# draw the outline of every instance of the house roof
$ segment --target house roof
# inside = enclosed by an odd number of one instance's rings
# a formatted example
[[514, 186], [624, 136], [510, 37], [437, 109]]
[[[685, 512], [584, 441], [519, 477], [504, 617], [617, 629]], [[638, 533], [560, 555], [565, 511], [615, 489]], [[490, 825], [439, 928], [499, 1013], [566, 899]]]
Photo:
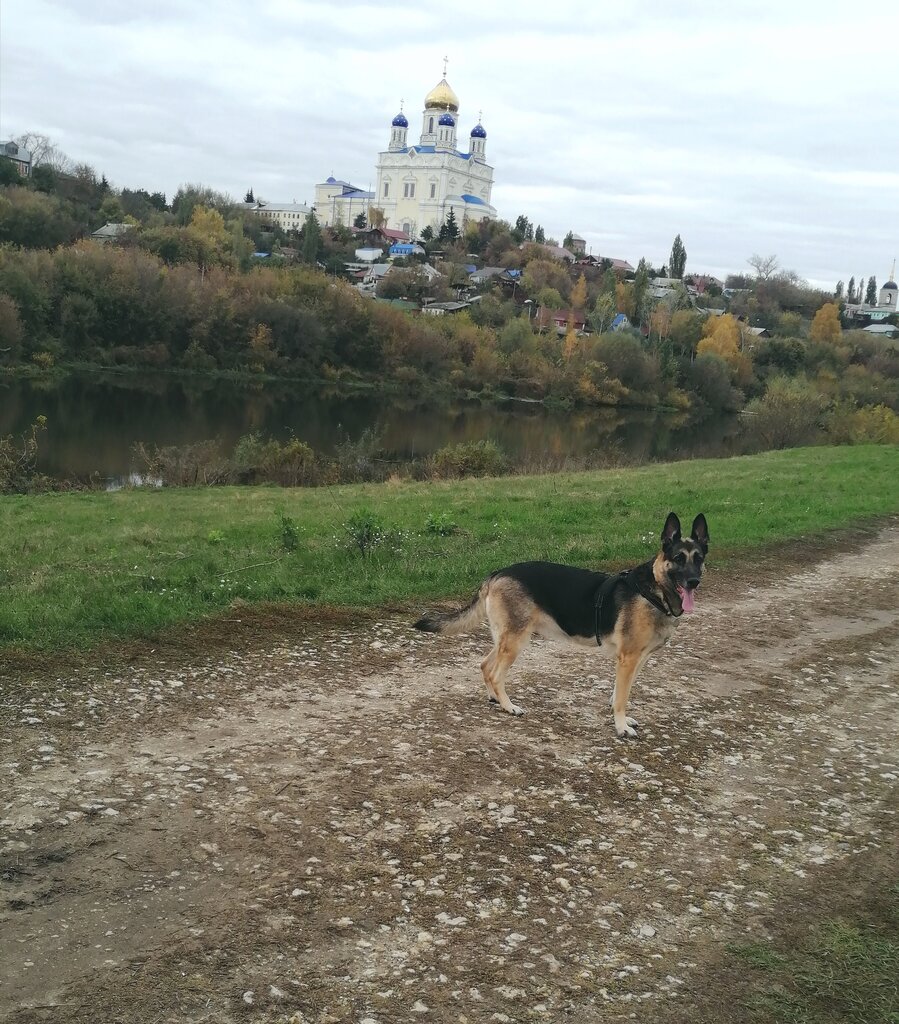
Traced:
[[108, 222], [97, 230], [92, 233], [92, 237], [97, 237], [110, 238], [117, 237], [127, 232], [135, 226], [127, 223], [120, 223]]
[[479, 282], [488, 280], [503, 273], [505, 268], [493, 266], [488, 266], [475, 271], [471, 274], [472, 280]]
[[558, 259], [563, 259], [567, 261], [572, 262], [576, 259], [575, 254], [569, 250], [561, 246], [556, 246], [545, 244], [540, 247], [554, 257]]
[[627, 261], [622, 259], [606, 257], [598, 257], [600, 262], [605, 261], [611, 264], [612, 269], [627, 271], [634, 271], [635, 268]]
[[871, 324], [862, 329], [870, 334], [886, 335], [899, 334], [899, 327], [888, 324]]
[[6, 156], [17, 161], [25, 163], [31, 163], [32, 157], [31, 153], [22, 147], [13, 140], [8, 140], [0, 143], [0, 156]]
[[260, 200], [252, 204], [244, 204], [253, 212], [295, 212], [308, 214], [312, 210], [308, 205], [299, 203], [277, 202], [269, 202], [264, 200]]
[[543, 313], [545, 309], [545, 315], [556, 321], [562, 320], [567, 323], [570, 319], [575, 323], [585, 323], [586, 319], [584, 314], [570, 309], [546, 310], [546, 307], [542, 307], [540, 312]]
[[422, 307], [423, 311], [441, 309], [447, 312], [455, 312], [468, 307], [471, 303], [460, 301], [447, 301], [441, 302], [428, 303]]

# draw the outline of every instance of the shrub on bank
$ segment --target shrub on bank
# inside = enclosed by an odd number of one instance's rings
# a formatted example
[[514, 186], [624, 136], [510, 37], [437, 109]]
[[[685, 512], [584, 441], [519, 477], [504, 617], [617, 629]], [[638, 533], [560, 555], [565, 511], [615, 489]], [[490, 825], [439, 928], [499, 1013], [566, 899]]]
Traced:
[[472, 441], [448, 445], [434, 453], [432, 461], [435, 476], [442, 478], [459, 478], [469, 476], [495, 476], [503, 473], [507, 465], [507, 458], [501, 448], [491, 440]]

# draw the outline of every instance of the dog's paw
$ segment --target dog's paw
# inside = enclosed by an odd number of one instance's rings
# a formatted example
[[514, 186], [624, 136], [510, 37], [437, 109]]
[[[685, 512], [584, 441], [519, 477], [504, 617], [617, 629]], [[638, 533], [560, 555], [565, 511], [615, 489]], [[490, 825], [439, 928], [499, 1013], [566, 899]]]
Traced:
[[623, 730], [615, 730], [619, 739], [635, 739], [639, 738], [637, 731], [630, 725], [626, 724]]
[[496, 697], [492, 696], [488, 697], [488, 703], [491, 704], [499, 705], [499, 702]]
[[639, 728], [639, 723], [635, 719], [626, 716], [625, 719], [626, 725], [635, 728]]
[[525, 710], [521, 707], [512, 703], [510, 710], [511, 714], [516, 717], [520, 717], [525, 715]]

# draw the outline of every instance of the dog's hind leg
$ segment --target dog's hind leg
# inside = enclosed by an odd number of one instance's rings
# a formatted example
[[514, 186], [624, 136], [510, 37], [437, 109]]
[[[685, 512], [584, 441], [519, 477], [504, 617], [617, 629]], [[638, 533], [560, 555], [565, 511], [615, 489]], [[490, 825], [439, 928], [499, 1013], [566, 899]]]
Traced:
[[530, 630], [515, 634], [506, 633], [485, 661], [483, 669], [488, 688], [492, 690], [501, 707], [508, 713], [519, 716], [524, 714], [524, 710], [510, 701], [505, 689], [505, 676], [520, 652], [530, 639]]
[[488, 700], [492, 703], [498, 704], [499, 701], [495, 691], [492, 679], [498, 648], [496, 644], [495, 645], [481, 663], [481, 669], [486, 687], [488, 692]]

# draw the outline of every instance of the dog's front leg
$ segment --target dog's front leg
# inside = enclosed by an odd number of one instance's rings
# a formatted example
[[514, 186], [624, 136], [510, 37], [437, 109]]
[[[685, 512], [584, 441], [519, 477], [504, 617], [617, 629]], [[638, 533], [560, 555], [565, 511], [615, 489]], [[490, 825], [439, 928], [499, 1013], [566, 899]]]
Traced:
[[644, 659], [639, 654], [625, 651], [618, 654], [616, 666], [616, 679], [611, 699], [614, 715], [614, 721], [616, 732], [619, 737], [627, 737], [636, 738], [637, 734], [634, 727], [638, 723], [625, 714], [629, 698], [630, 688]]

